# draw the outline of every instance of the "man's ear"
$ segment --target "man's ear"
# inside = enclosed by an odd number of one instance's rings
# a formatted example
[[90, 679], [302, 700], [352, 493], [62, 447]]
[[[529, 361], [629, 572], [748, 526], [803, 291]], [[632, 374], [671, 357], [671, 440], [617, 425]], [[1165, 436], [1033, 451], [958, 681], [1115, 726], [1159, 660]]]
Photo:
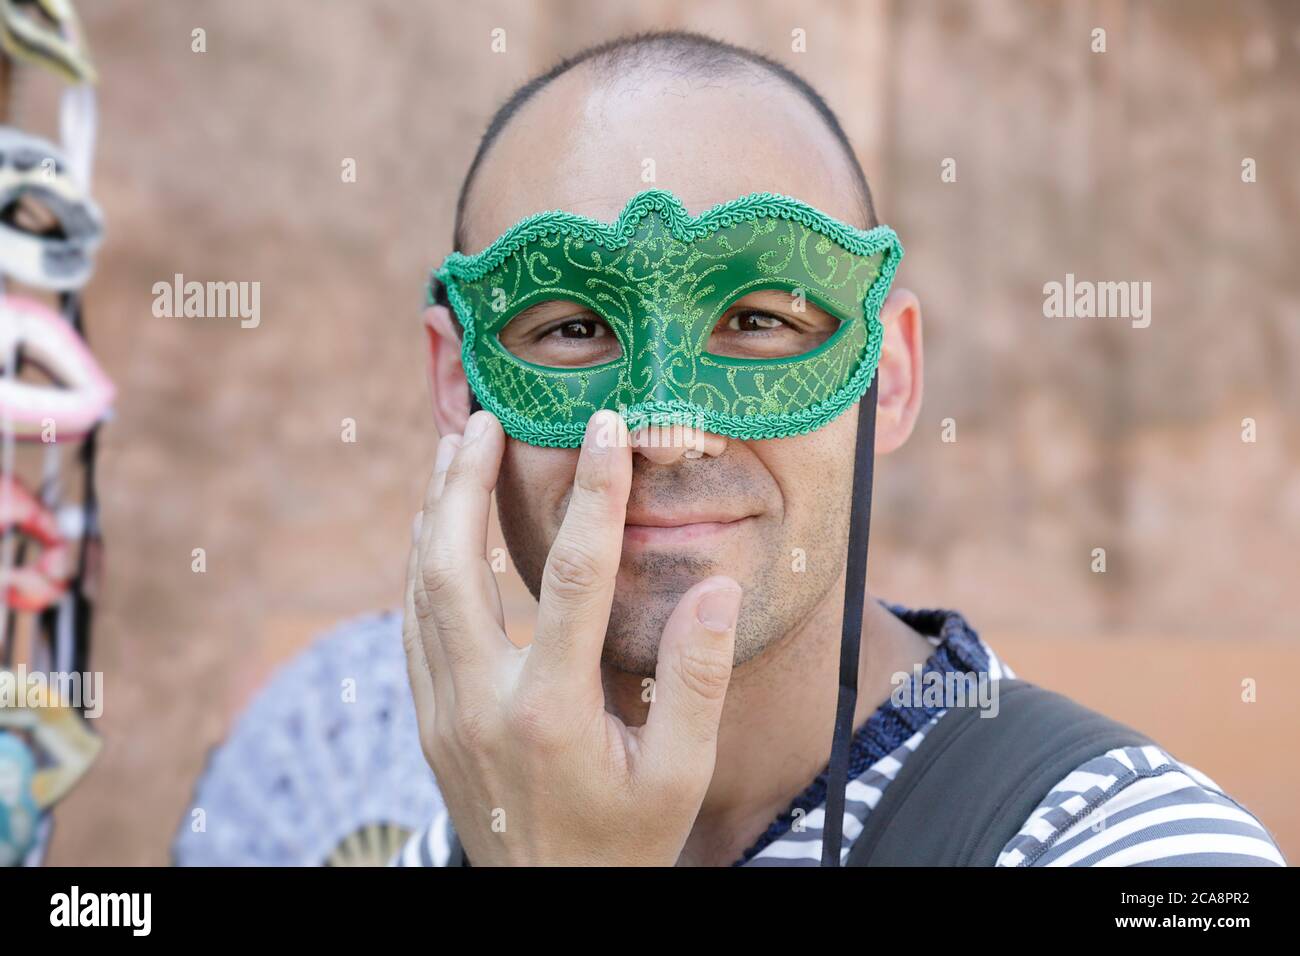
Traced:
[[433, 414], [438, 433], [443, 435], [463, 433], [469, 414], [469, 391], [460, 355], [460, 339], [459, 330], [447, 307], [433, 304], [424, 310], [424, 324], [429, 346], [429, 374]]
[[907, 440], [917, 420], [923, 392], [923, 359], [921, 309], [916, 295], [906, 288], [894, 288], [883, 303], [880, 316], [884, 329], [884, 338], [877, 373], [879, 380], [875, 448], [877, 454], [886, 454], [895, 450]]

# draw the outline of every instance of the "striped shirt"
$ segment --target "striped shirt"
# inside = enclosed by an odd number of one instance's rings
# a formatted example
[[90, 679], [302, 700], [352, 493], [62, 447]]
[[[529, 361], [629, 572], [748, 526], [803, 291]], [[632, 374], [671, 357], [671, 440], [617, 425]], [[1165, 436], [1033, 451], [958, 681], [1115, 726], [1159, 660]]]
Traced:
[[[1054, 785], [999, 854], [996, 866], [1286, 866], [1285, 860], [1263, 825], [1208, 777], [1155, 746], [1117, 748], [1086, 761]], [[940, 710], [913, 733], [850, 780], [846, 793], [841, 860], [845, 861], [867, 818], [905, 762], [948, 711]], [[826, 804], [823, 798], [814, 808], [773, 824], [774, 836], [738, 863], [748, 866], [819, 866]], [[450, 859], [455, 832], [445, 809], [412, 837], [393, 861], [394, 866], [442, 866]], [[942, 627], [925, 636], [939, 650], [950, 639], [976, 643], [976, 655], [986, 659], [989, 681], [1017, 676], [955, 613], [941, 612]], [[890, 608], [913, 624], [912, 612]]]

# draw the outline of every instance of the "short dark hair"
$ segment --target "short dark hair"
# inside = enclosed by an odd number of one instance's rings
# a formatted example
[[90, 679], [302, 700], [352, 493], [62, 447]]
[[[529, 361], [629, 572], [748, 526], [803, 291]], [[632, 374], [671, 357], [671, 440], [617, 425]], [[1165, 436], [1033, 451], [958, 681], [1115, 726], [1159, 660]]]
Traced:
[[460, 252], [464, 247], [464, 220], [468, 194], [483, 160], [508, 123], [528, 101], [553, 81], [578, 66], [587, 63], [604, 72], [612, 72], [618, 68], [656, 64], [674, 67], [686, 75], [748, 66], [766, 71], [795, 91], [814, 109], [841, 146], [857, 186], [862, 214], [867, 228], [875, 226], [877, 222], [866, 176], [838, 119], [821, 95], [804, 79], [782, 64], [760, 53], [700, 34], [686, 31], [655, 31], [626, 36], [583, 49], [518, 88], [493, 115], [482, 137], [460, 189], [456, 208], [453, 247]]

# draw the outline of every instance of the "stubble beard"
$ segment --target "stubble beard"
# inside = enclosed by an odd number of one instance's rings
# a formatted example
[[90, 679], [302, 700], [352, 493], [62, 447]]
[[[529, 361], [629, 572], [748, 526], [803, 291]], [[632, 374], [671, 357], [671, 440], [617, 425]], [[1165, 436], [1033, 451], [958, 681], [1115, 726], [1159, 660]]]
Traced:
[[[826, 597], [843, 572], [848, 533], [848, 498], [826, 503], [813, 511], [807, 527], [795, 529], [769, 515], [756, 517], [754, 530], [734, 548], [744, 566], [727, 566], [721, 561], [697, 552], [641, 552], [621, 561], [601, 662], [613, 670], [640, 677], [654, 676], [663, 629], [686, 591], [706, 577], [722, 573], [734, 578], [744, 590], [735, 639], [735, 667], [745, 664], [799, 628]], [[542, 514], [512, 505], [529, 500], [523, 487], [516, 488], [510, 469], [504, 469], [501, 490], [512, 504], [502, 507], [502, 496], [498, 494], [498, 514], [507, 548], [532, 596], [538, 600], [543, 572], [553, 536], [545, 529]], [[641, 471], [642, 492], [658, 491], [658, 500], [691, 497], [695, 486], [670, 471]], [[727, 487], [740, 487], [749, 477], [740, 471], [724, 476]], [[803, 549], [802, 563], [796, 560], [795, 548]]]
[[[811, 563], [805, 572], [793, 570], [792, 548], [783, 542], [759, 540], [747, 551], [764, 558], [745, 573], [692, 554], [651, 553], [624, 558], [620, 568], [601, 658], [603, 664], [616, 671], [638, 677], [654, 677], [663, 630], [684, 594], [696, 583], [714, 574], [727, 574], [741, 583], [744, 593], [735, 636], [735, 666], [743, 665], [795, 630], [823, 598], [842, 568], [841, 564], [815, 573]], [[502, 512], [501, 523], [507, 546], [529, 591], [538, 599], [549, 542], [539, 530]], [[824, 542], [840, 537], [830, 529], [822, 529], [809, 540]]]

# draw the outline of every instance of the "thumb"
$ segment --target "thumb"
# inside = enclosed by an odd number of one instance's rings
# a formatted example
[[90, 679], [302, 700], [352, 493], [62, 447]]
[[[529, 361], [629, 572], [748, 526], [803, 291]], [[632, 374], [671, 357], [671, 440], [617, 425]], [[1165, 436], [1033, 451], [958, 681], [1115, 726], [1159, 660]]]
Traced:
[[664, 772], [700, 774], [706, 783], [712, 775], [722, 710], [734, 662], [734, 635], [742, 594], [741, 588], [732, 578], [717, 576], [698, 583], [685, 594], [670, 617], [661, 640], [656, 671], [653, 701], [643, 732], [644, 756]]

